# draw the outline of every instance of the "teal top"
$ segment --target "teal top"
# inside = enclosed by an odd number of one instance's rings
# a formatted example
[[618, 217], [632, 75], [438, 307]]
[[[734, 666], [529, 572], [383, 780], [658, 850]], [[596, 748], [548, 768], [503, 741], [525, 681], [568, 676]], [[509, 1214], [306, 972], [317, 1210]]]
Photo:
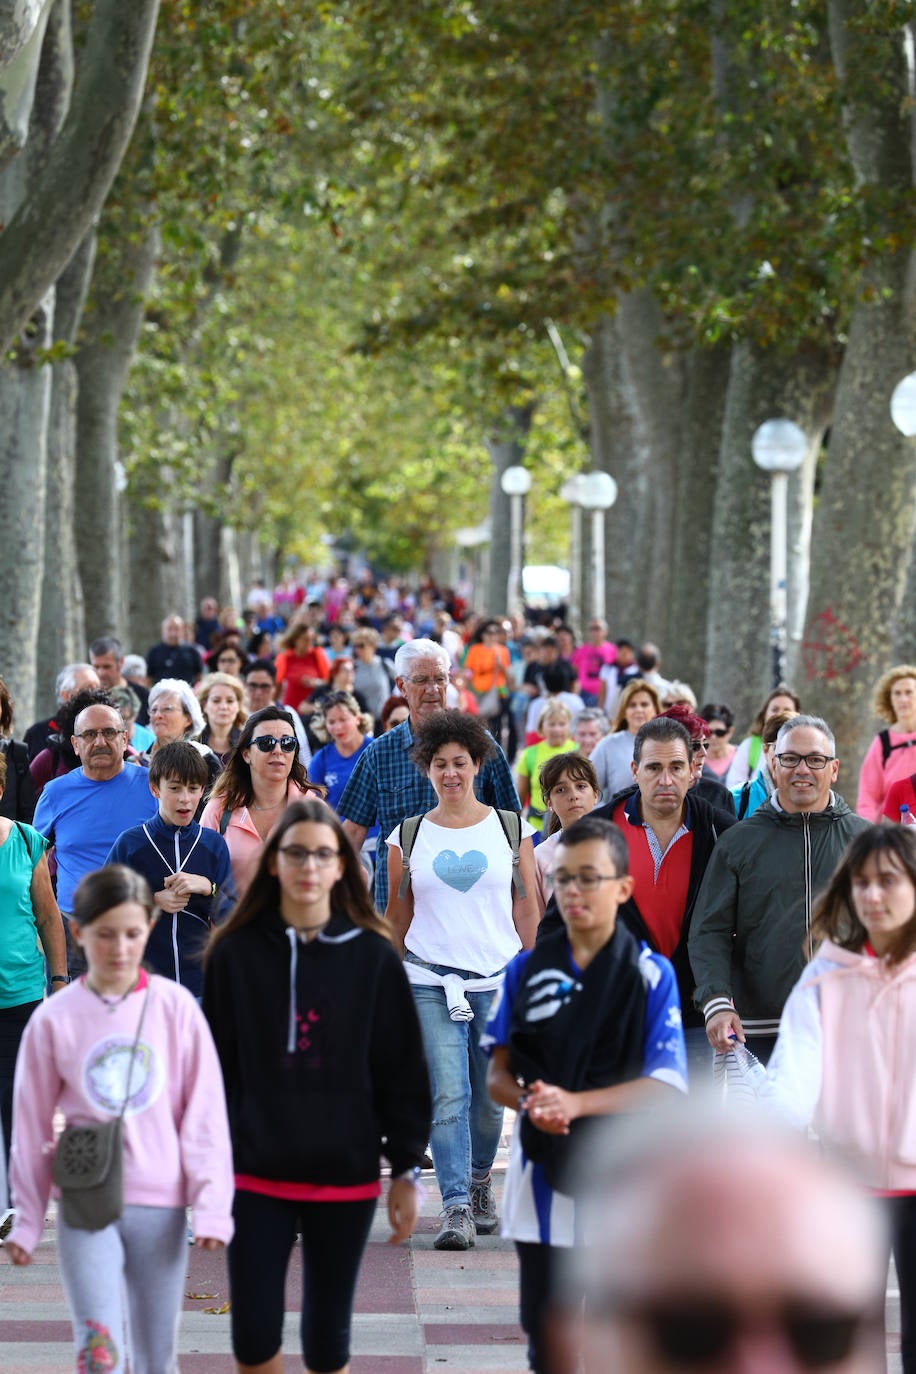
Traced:
[[0, 1009], [42, 1000], [45, 992], [45, 962], [38, 938], [37, 925], [31, 899], [31, 883], [33, 870], [46, 850], [47, 842], [41, 834], [30, 825], [14, 823], [7, 838], [0, 846]]

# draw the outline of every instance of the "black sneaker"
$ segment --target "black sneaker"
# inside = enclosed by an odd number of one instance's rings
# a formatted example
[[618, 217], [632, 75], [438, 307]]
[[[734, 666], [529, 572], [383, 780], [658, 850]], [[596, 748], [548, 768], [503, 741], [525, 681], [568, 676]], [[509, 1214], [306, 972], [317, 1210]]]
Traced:
[[477, 1234], [486, 1235], [494, 1234], [498, 1227], [498, 1219], [493, 1188], [490, 1180], [472, 1180], [469, 1191], [471, 1210]]

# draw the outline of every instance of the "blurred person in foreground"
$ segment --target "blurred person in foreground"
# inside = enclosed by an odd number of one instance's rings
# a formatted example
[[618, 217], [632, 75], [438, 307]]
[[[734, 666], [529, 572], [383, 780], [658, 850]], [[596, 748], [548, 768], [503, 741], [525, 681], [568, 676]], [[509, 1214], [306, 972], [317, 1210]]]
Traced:
[[799, 1135], [754, 1112], [741, 1114], [680, 1102], [618, 1127], [597, 1130], [578, 1160], [578, 1173], [585, 1183], [586, 1242], [569, 1253], [565, 1318], [555, 1336], [556, 1358], [551, 1370], [581, 1369], [586, 1374], [667, 1374], [796, 1374], [817, 1369], [829, 1374], [877, 1374], [885, 1369], [883, 1318], [887, 1242], [880, 1213], [857, 1180]]

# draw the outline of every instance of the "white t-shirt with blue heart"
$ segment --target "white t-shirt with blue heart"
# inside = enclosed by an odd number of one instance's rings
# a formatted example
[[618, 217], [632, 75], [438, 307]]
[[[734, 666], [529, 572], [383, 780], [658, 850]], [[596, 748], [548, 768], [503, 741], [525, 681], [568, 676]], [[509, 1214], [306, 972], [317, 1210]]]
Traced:
[[[414, 914], [405, 942], [408, 951], [424, 962], [490, 976], [502, 969], [521, 947], [512, 919], [512, 850], [496, 812], [492, 809], [479, 823], [459, 830], [440, 826], [425, 817], [419, 827], [409, 861]], [[388, 837], [387, 844], [400, 850], [399, 826]], [[533, 835], [533, 827], [522, 821], [522, 837]]]

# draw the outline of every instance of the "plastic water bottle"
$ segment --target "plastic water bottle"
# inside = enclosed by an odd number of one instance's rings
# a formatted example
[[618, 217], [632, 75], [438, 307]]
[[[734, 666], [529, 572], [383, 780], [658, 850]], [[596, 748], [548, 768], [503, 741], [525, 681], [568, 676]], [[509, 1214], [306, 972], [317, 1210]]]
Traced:
[[906, 826], [916, 826], [916, 815], [913, 814], [908, 804], [900, 804], [900, 813], [899, 824]]

